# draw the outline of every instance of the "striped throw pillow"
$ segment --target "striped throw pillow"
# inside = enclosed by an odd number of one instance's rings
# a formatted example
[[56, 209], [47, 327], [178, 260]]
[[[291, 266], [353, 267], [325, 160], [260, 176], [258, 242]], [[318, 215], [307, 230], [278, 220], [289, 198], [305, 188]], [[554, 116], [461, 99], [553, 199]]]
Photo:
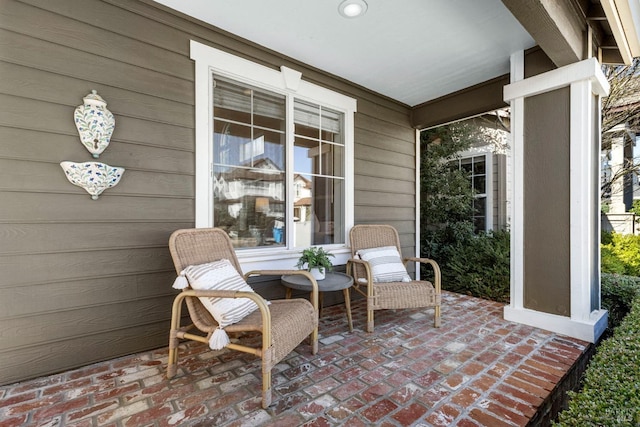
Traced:
[[[253, 290], [240, 275], [229, 260], [224, 259], [215, 262], [192, 266], [188, 266], [183, 272], [187, 279], [191, 288], [197, 290], [224, 290], [254, 292]], [[259, 307], [251, 300], [246, 298], [226, 298], [200, 297], [199, 299], [222, 328], [239, 321]]]
[[374, 282], [410, 282], [411, 280], [401, 259], [399, 252], [395, 246], [387, 246], [383, 247], [358, 250], [357, 254], [360, 258], [370, 264]]

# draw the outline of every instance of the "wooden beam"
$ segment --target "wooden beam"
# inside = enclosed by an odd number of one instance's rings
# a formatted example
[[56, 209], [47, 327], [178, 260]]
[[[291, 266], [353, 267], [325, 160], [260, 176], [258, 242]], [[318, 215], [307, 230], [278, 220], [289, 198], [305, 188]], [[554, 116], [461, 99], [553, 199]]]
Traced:
[[[423, 129], [456, 121], [476, 116], [509, 106], [504, 101], [504, 96], [503, 92], [504, 86], [510, 83], [510, 76], [507, 74], [424, 103], [414, 107], [411, 111], [411, 125], [417, 129]], [[538, 46], [525, 51], [525, 58], [526, 70], [525, 77], [530, 77], [556, 68], [554, 64]]]
[[615, 1], [616, 0], [602, 0], [601, 3], [606, 14], [621, 57], [624, 64], [629, 65], [633, 61], [633, 57], [630, 48], [629, 44], [622, 21], [622, 17]]
[[589, 21], [606, 21], [607, 19], [606, 15], [603, 8], [601, 4], [590, 4], [586, 14], [586, 19]]
[[600, 47], [603, 49], [618, 49], [618, 46], [614, 37], [612, 36], [606, 36], [601, 40]]
[[624, 64], [624, 61], [621, 54], [619, 49], [615, 48], [616, 49], [602, 49], [602, 64], [613, 64], [617, 65]]
[[504, 75], [485, 82], [450, 94], [414, 107], [411, 112], [411, 125], [418, 130], [471, 117], [508, 106], [503, 99], [503, 87], [508, 84], [510, 80], [509, 75]]
[[520, 0], [502, 0], [503, 3], [549, 57], [559, 67], [584, 59], [585, 45], [586, 23], [577, 10], [572, 6], [571, 2], [561, 1], [531, 0], [524, 1]]

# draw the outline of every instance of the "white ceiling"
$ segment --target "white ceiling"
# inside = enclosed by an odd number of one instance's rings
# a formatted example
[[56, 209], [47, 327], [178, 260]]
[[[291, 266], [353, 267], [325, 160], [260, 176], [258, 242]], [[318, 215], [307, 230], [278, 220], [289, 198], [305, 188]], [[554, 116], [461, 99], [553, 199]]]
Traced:
[[321, 69], [408, 105], [413, 106], [493, 78], [509, 72], [509, 57], [511, 53], [534, 46], [535, 42], [499, 0], [367, 0], [368, 10], [364, 16], [349, 20], [338, 14], [339, 0], [155, 0], [162, 4], [314, 67]]

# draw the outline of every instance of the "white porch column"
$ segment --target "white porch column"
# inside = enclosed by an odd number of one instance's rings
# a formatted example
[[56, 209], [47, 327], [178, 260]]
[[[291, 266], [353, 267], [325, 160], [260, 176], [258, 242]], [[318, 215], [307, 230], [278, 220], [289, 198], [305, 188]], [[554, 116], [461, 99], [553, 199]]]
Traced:
[[600, 97], [608, 93], [609, 87], [597, 61], [592, 58], [528, 78], [523, 80], [523, 55], [513, 55], [512, 60], [512, 83], [504, 88], [504, 98], [512, 107], [513, 180], [511, 275], [511, 301], [504, 311], [505, 319], [556, 332], [595, 343], [606, 327], [608, 314], [600, 308], [599, 195]]

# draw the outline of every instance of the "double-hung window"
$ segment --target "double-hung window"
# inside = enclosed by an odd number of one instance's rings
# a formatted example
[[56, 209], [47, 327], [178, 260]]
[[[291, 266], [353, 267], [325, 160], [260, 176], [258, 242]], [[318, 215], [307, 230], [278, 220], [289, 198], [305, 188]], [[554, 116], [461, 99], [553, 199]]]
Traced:
[[313, 245], [323, 245], [336, 256], [335, 263], [343, 263], [348, 256], [347, 232], [353, 222], [353, 118], [357, 106], [354, 99], [302, 80], [300, 72], [284, 67], [278, 71], [192, 41], [191, 56], [196, 65], [196, 227], [219, 227], [228, 232], [244, 270], [262, 268], [291, 268], [297, 260], [300, 250]]
[[465, 172], [466, 175], [474, 192], [473, 217], [474, 228], [476, 232], [492, 230], [493, 224], [493, 212], [492, 181], [491, 177], [492, 169], [492, 152], [481, 153], [467, 152], [461, 154], [457, 160], [452, 161], [453, 166]]

